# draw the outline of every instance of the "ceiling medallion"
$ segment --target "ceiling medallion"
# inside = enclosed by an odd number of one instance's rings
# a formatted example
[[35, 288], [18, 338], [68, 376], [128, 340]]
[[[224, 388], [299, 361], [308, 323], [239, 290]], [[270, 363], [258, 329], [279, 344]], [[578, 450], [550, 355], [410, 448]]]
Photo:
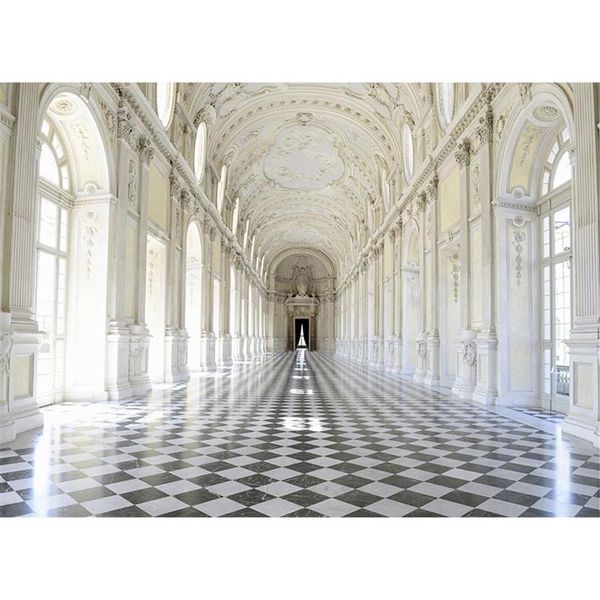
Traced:
[[287, 189], [304, 190], [316, 190], [321, 189], [340, 179], [344, 173], [345, 167], [332, 135], [323, 129], [309, 123], [308, 113], [299, 113], [298, 117], [306, 121], [301, 124], [286, 127], [279, 132], [263, 160], [263, 169], [266, 178]]
[[74, 102], [69, 99], [64, 97], [58, 96], [52, 103], [49, 108], [56, 114], [64, 116], [68, 116], [73, 114], [77, 111], [78, 107]]
[[559, 118], [561, 114], [559, 110], [553, 106], [549, 105], [543, 105], [535, 108], [534, 112], [534, 116], [541, 121], [546, 122], [550, 122], [554, 121]]

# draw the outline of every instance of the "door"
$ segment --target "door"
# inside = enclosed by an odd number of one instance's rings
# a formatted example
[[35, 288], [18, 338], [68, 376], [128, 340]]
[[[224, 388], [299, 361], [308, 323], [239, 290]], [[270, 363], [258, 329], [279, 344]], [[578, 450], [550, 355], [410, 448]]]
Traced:
[[309, 319], [305, 318], [299, 318], [295, 320], [295, 326], [294, 349], [302, 349], [300, 348], [310, 349], [310, 342]]

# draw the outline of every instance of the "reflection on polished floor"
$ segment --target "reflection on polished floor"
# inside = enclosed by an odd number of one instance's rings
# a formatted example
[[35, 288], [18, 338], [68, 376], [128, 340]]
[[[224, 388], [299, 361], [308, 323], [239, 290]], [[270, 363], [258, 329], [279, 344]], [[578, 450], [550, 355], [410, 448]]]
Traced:
[[449, 398], [442, 392], [426, 390], [403, 378], [333, 356], [303, 351], [279, 354], [192, 379], [187, 383], [124, 402], [64, 403], [45, 409], [45, 427], [0, 447], [0, 516], [537, 516], [600, 516], [600, 459], [598, 451], [584, 443], [562, 438], [557, 424], [512, 410], [495, 411]]

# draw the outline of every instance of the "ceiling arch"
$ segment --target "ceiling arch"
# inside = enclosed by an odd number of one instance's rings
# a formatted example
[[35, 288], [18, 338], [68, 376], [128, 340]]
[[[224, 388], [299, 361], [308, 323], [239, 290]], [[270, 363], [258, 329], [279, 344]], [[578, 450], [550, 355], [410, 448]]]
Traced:
[[290, 248], [313, 248], [328, 256], [338, 272], [356, 246], [356, 238], [369, 222], [369, 208], [382, 201], [382, 177], [402, 188], [403, 163], [400, 122], [418, 122], [428, 109], [430, 92], [426, 84], [367, 83], [206, 83], [188, 85], [184, 95], [188, 110], [197, 126], [205, 117], [211, 120], [207, 151], [207, 162], [217, 174], [224, 164], [228, 167], [227, 195], [232, 200], [239, 198], [240, 219], [249, 223], [249, 239], [256, 235], [256, 245], [265, 255], [267, 264], [283, 251]]

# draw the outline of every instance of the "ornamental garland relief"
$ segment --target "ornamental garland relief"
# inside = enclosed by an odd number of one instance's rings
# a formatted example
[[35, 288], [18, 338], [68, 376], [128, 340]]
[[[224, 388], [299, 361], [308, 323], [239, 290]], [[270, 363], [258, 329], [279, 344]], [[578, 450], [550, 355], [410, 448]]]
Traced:
[[137, 212], [137, 205], [138, 201], [137, 196], [137, 168], [135, 162], [132, 160], [130, 160], [128, 170], [128, 200], [129, 208], [135, 212]]
[[90, 210], [83, 218], [83, 223], [84, 259], [84, 265], [87, 278], [90, 279], [91, 275], [95, 240], [99, 227], [99, 218], [97, 214]]
[[514, 264], [516, 281], [517, 285], [520, 286], [522, 282], [523, 270], [523, 263], [524, 243], [526, 240], [526, 233], [523, 227], [526, 222], [522, 216], [518, 215], [512, 219], [513, 233], [513, 239], [511, 243], [515, 250]]

